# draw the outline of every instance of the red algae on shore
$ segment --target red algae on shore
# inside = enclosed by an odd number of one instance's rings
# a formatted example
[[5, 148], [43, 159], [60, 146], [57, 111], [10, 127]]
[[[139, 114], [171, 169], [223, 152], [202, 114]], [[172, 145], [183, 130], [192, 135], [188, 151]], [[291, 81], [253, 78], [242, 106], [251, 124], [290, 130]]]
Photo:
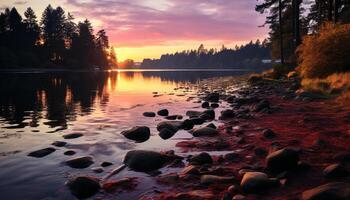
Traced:
[[[287, 88], [295, 81], [288, 81], [280, 83], [268, 82], [246, 88], [242, 91], [258, 96], [256, 98], [266, 100], [271, 105], [268, 110], [252, 113], [253, 117], [248, 119], [241, 118], [231, 122], [226, 122], [218, 128], [219, 134], [214, 137], [208, 137], [179, 142], [176, 146], [184, 152], [219, 151], [227, 151], [236, 152], [233, 160], [228, 160], [229, 156], [221, 155], [212, 155], [214, 161], [212, 165], [194, 166], [196, 174], [171, 174], [177, 180], [164, 183], [172, 187], [167, 191], [161, 191], [157, 194], [142, 197], [141, 199], [171, 200], [176, 199], [231, 199], [237, 194], [237, 198], [266, 200], [277, 199], [300, 199], [303, 192], [331, 181], [349, 181], [346, 176], [328, 179], [323, 174], [323, 170], [328, 166], [335, 163], [343, 163], [345, 170], [349, 169], [350, 145], [350, 124], [348, 119], [350, 108], [339, 104], [334, 100], [286, 98]], [[300, 160], [294, 169], [284, 171], [279, 174], [272, 174], [266, 171], [266, 155], [279, 149], [292, 148], [299, 154]], [[273, 188], [251, 193], [244, 192], [238, 185], [244, 174], [250, 171], [259, 171], [268, 173], [269, 177], [279, 182]], [[199, 183], [200, 177], [207, 174], [226, 176], [234, 175], [238, 179], [233, 183], [224, 183], [204, 185]], [[264, 133], [265, 128], [274, 133], [273, 137], [266, 137]], [[227, 188], [234, 187], [239, 188], [234, 192], [229, 192]], [[243, 105], [248, 108], [253, 108], [253, 104]], [[236, 112], [244, 106], [235, 110]]]

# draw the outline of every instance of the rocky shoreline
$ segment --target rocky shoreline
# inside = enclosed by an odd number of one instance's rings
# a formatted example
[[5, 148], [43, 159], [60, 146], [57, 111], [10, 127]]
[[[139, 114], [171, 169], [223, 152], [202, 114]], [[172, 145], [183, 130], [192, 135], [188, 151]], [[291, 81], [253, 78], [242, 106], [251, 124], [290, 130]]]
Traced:
[[[286, 199], [317, 200], [329, 199], [346, 200], [350, 199], [350, 109], [330, 99], [326, 100], [312, 94], [298, 91], [301, 82], [297, 77], [280, 80], [275, 80], [259, 77], [251, 77], [248, 81], [234, 78], [221, 78], [202, 81], [197, 85], [198, 97], [189, 97], [191, 101], [195, 101], [204, 111], [187, 111], [186, 116], [178, 115], [170, 115], [166, 109], [143, 113], [143, 117], [163, 116], [165, 120], [158, 124], [159, 137], [166, 139], [173, 137], [179, 130], [188, 130], [195, 139], [180, 141], [175, 146], [190, 156], [178, 156], [174, 151], [160, 152], [137, 150], [128, 152], [124, 159], [124, 164], [102, 179], [86, 176], [71, 177], [66, 183], [72, 194], [81, 199], [90, 197], [101, 191], [114, 194], [125, 191], [132, 191], [139, 185], [136, 177], [127, 177], [119, 180], [112, 177], [126, 167], [133, 171], [145, 173], [153, 177], [158, 184], [166, 186], [164, 190], [155, 190], [141, 196], [143, 200], [150, 199], [169, 200], [176, 199], [193, 200], [206, 199], [232, 200], [247, 199]], [[136, 142], [145, 142], [151, 135], [149, 128], [137, 126], [120, 133], [125, 137]], [[86, 168], [94, 161], [91, 157], [81, 157], [67, 161], [66, 164], [75, 168]], [[28, 156], [41, 157], [53, 152], [53, 148], [31, 152]], [[225, 105], [231, 108], [225, 109], [216, 117], [214, 110]], [[174, 168], [172, 173], [159, 173], [160, 168]], [[65, 140], [82, 136], [80, 135], [64, 135]], [[219, 119], [221, 124], [217, 127], [210, 122], [215, 119]], [[65, 145], [61, 142], [56, 142], [55, 146]], [[101, 174], [104, 169], [94, 169]]]

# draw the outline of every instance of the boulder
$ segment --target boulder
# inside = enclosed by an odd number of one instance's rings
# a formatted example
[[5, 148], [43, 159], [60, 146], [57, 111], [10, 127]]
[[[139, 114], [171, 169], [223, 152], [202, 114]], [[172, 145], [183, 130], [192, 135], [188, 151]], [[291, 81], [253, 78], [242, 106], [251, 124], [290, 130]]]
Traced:
[[99, 183], [99, 180], [96, 178], [85, 176], [77, 176], [79, 177], [74, 177], [69, 179], [66, 183], [67, 186], [72, 194], [79, 199], [85, 199], [93, 196], [99, 191], [101, 187]]
[[56, 151], [57, 150], [51, 147], [47, 148], [46, 148], [32, 152], [28, 154], [28, 156], [37, 158], [41, 158], [46, 156]]
[[331, 183], [325, 184], [309, 190], [303, 192], [302, 195], [301, 200], [349, 200], [350, 198], [350, 185], [349, 183], [337, 182], [333, 182]]
[[169, 111], [166, 109], [161, 109], [163, 110], [159, 110], [157, 113], [158, 115], [163, 116], [168, 116], [169, 115]]
[[166, 140], [169, 139], [174, 136], [176, 132], [172, 130], [170, 130], [166, 128], [162, 129], [159, 133], [159, 135], [162, 139]]
[[276, 172], [277, 173], [294, 169], [297, 167], [299, 159], [299, 152], [293, 149], [288, 148], [284, 148], [284, 149], [279, 150], [269, 154], [266, 159], [267, 167], [268, 170], [272, 172]]
[[124, 164], [127, 166], [131, 169], [138, 172], [149, 172], [160, 169], [161, 168], [166, 164], [175, 159], [179, 159], [181, 157], [174, 155], [168, 155], [168, 154], [151, 151], [141, 150], [133, 150], [128, 152], [124, 158]]
[[81, 133], [73, 133], [69, 134], [63, 135], [63, 138], [66, 139], [73, 139], [78, 138], [83, 136], [83, 134]]
[[235, 177], [226, 177], [222, 176], [208, 175], [202, 175], [200, 179], [200, 183], [205, 185], [216, 184], [223, 184], [232, 183], [236, 180]]
[[192, 135], [195, 137], [210, 137], [218, 135], [220, 133], [217, 130], [209, 127], [200, 127], [202, 128], [198, 128], [192, 131]]
[[247, 193], [258, 193], [273, 186], [273, 185], [277, 184], [277, 182], [273, 180], [268, 178], [268, 177], [265, 173], [257, 172], [246, 172], [243, 177], [240, 185], [241, 185], [242, 190]]
[[203, 152], [199, 154], [192, 157], [189, 161], [192, 165], [196, 165], [211, 164], [213, 163], [212, 157], [207, 153], [205, 152]]
[[324, 169], [323, 173], [325, 177], [330, 179], [335, 178], [341, 178], [346, 177], [350, 175], [349, 171], [342, 165], [340, 164], [333, 164], [331, 165], [330, 165]]
[[148, 127], [144, 126], [136, 126], [131, 129], [121, 132], [121, 134], [125, 136], [127, 138], [131, 140], [137, 141], [138, 142], [142, 142], [147, 141], [150, 137], [150, 129]]
[[93, 158], [89, 156], [82, 156], [84, 157], [79, 157], [71, 159], [66, 161], [65, 163], [72, 168], [74, 168], [81, 169], [86, 168], [93, 164], [94, 162], [93, 163]]
[[143, 116], [148, 117], [154, 117], [157, 115], [153, 112], [145, 112], [144, 111]]
[[226, 120], [231, 119], [235, 117], [235, 112], [233, 110], [227, 109], [229, 110], [225, 110], [221, 112], [221, 116], [218, 118], [221, 120]]

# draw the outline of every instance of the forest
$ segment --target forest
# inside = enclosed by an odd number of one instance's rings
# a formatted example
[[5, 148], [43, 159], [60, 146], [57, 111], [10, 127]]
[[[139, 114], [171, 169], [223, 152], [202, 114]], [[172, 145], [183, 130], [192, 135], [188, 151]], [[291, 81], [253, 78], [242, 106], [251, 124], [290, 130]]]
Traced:
[[73, 15], [64, 11], [61, 7], [54, 8], [49, 4], [42, 14], [40, 21], [38, 19], [32, 8], [27, 8], [23, 18], [14, 6], [12, 9], [7, 8], [0, 15], [0, 69], [30, 68], [79, 69], [89, 70], [94, 69], [107, 69], [117, 64], [114, 48], [109, 45], [108, 37], [105, 30], [98, 30], [95, 35], [92, 25], [88, 19], [75, 24]]
[[270, 48], [267, 40], [262, 41], [258, 40], [254, 42], [252, 41], [246, 45], [237, 46], [233, 49], [228, 49], [223, 45], [219, 51], [216, 49], [206, 49], [203, 44], [199, 46], [198, 50], [191, 50], [169, 54], [162, 55], [160, 59], [144, 59], [141, 65], [142, 68], [243, 68], [248, 66], [251, 68], [259, 68], [263, 69], [270, 66], [270, 64], [264, 64], [262, 60], [270, 59]]

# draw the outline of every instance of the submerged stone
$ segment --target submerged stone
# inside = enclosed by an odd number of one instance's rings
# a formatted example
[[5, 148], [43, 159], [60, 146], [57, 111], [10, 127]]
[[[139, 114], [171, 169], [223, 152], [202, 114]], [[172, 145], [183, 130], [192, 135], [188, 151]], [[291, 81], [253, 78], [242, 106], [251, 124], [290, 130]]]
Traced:
[[78, 138], [83, 136], [83, 134], [81, 133], [73, 133], [69, 134], [63, 135], [63, 138], [66, 139], [73, 139]]
[[195, 137], [209, 137], [218, 135], [219, 133], [216, 129], [208, 127], [201, 127], [203, 128], [198, 128], [193, 131], [192, 134]]
[[50, 147], [48, 148], [47, 148], [35, 151], [28, 154], [28, 156], [37, 158], [41, 158], [46, 156], [56, 151], [57, 150], [51, 147]]

